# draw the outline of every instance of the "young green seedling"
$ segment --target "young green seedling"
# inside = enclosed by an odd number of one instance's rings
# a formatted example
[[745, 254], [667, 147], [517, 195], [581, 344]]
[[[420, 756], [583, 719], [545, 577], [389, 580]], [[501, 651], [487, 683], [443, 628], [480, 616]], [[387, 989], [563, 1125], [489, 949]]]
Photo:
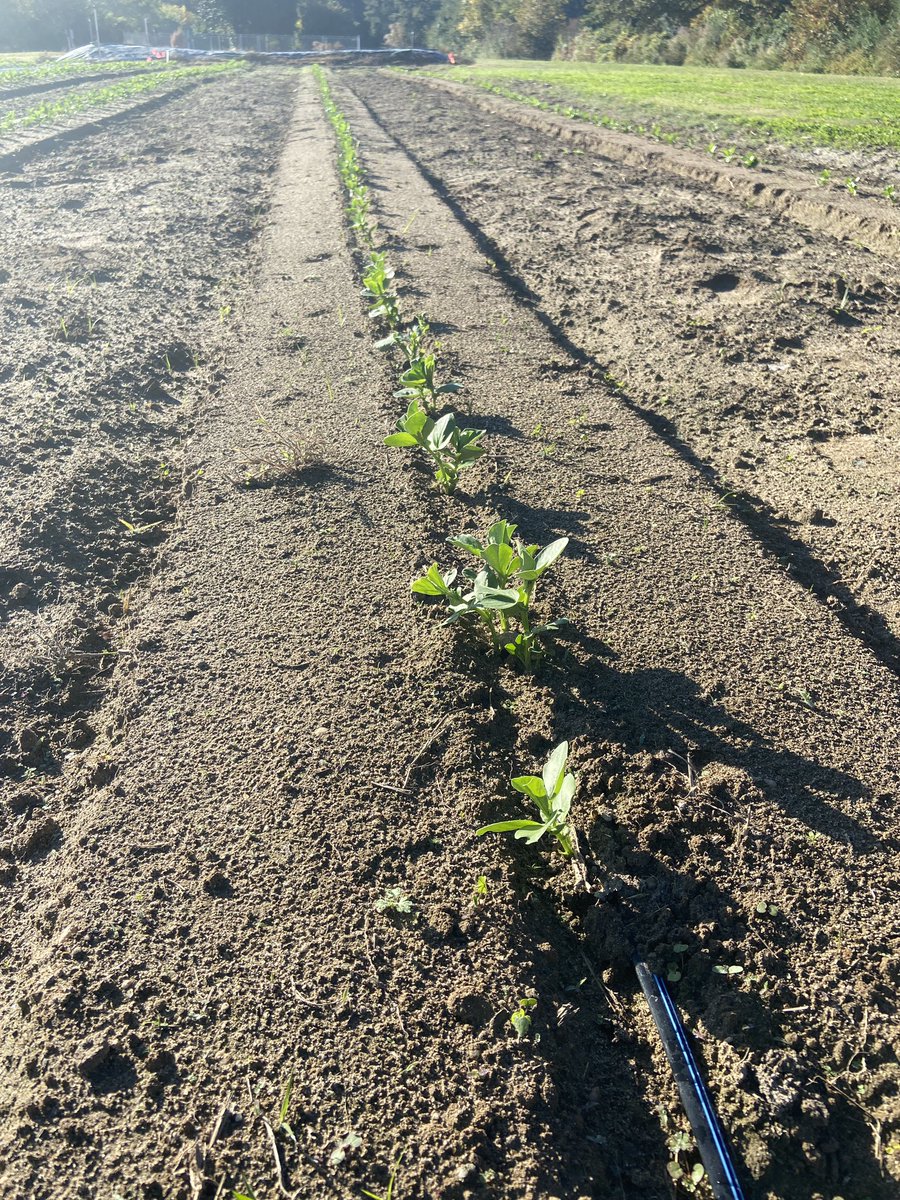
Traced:
[[470, 467], [482, 456], [485, 448], [478, 443], [485, 434], [484, 430], [460, 428], [454, 413], [448, 413], [435, 422], [420, 406], [418, 399], [413, 398], [404, 417], [398, 421], [398, 432], [384, 439], [384, 445], [392, 447], [419, 447], [432, 459], [437, 486], [449, 494], [455, 490], [461, 471]]
[[369, 217], [370, 202], [367, 190], [352, 189], [350, 193], [350, 197], [347, 210], [351, 226], [360, 238], [367, 242], [371, 239], [371, 233]]
[[404, 330], [394, 329], [384, 338], [375, 343], [375, 349], [387, 350], [397, 347], [404, 356], [409, 365], [421, 358], [425, 352], [424, 346], [426, 337], [430, 331], [430, 327], [424, 317], [420, 315], [415, 318], [415, 323]]
[[382, 319], [393, 331], [399, 324], [399, 313], [396, 293], [390, 285], [395, 273], [388, 263], [386, 253], [372, 250], [370, 254], [369, 264], [363, 279], [362, 295], [369, 300], [369, 316], [374, 319]]
[[509, 1021], [515, 1031], [517, 1039], [521, 1041], [528, 1037], [532, 1024], [532, 1019], [529, 1010], [537, 1006], [537, 999], [533, 997], [526, 997], [519, 1000], [518, 1007], [510, 1016]]
[[440, 407], [438, 398], [444, 395], [457, 394], [463, 386], [458, 382], [452, 380], [440, 385], [436, 383], [435, 376], [437, 361], [434, 352], [422, 354], [422, 356], [410, 361], [407, 370], [402, 373], [399, 379], [401, 386], [394, 394], [398, 398], [416, 399], [426, 411], [432, 414]]
[[556, 840], [560, 852], [567, 858], [575, 852], [575, 833], [568, 820], [572, 801], [577, 783], [575, 776], [565, 770], [568, 754], [568, 742], [563, 742], [553, 750], [544, 767], [541, 776], [522, 776], [511, 779], [512, 787], [532, 799], [539, 810], [541, 820], [519, 819], [496, 822], [478, 829], [475, 836], [491, 833], [514, 832], [515, 836], [530, 845], [536, 843], [548, 833]]
[[543, 640], [568, 622], [564, 617], [535, 626], [532, 621], [532, 605], [537, 582], [566, 549], [568, 538], [557, 539], [542, 549], [537, 545], [525, 545], [514, 536], [517, 526], [501, 519], [489, 529], [485, 544], [467, 534], [449, 538], [448, 542], [473, 554], [482, 564], [481, 570], [467, 569], [462, 575], [472, 586], [464, 593], [453, 586], [457, 576], [456, 570], [442, 574], [436, 564], [411, 585], [413, 593], [443, 598], [451, 612], [444, 625], [473, 619], [485, 626], [495, 651], [511, 654], [525, 671], [531, 672], [547, 653]]

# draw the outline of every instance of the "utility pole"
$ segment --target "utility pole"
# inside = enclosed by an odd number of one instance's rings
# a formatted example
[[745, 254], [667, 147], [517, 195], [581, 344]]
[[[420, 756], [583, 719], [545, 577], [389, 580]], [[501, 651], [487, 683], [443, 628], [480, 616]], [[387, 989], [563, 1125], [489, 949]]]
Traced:
[[95, 37], [96, 44], [100, 44], [99, 26], [96, 7], [93, 7], [93, 13]]

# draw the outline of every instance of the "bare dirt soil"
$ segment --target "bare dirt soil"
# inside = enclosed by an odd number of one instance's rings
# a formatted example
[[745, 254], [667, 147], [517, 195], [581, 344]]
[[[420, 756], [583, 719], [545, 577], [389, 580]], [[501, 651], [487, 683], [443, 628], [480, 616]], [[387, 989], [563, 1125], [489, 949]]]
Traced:
[[[886, 263], [670, 178], [566, 153], [556, 140], [384, 73], [344, 72], [333, 86], [356, 131], [406, 312], [426, 311], [490, 449], [453, 499], [439, 496], [413, 461], [380, 445], [398, 415], [392, 371], [358, 302], [358, 266], [346, 235], [331, 134], [308, 74], [262, 70], [222, 79], [74, 145], [45, 150], [0, 179], [3, 501], [1, 943], [7, 1002], [0, 1010], [0, 1179], [11, 1197], [355, 1196], [385, 1189], [397, 1163], [395, 1199], [669, 1197], [670, 1135], [687, 1127], [630, 966], [638, 953], [672, 978], [751, 1198], [883, 1200], [896, 1194], [900, 1123], [896, 636], [889, 494], [894, 302]], [[574, 623], [554, 662], [533, 680], [495, 662], [409, 595], [409, 580], [430, 562], [455, 563], [448, 534], [480, 531], [505, 515], [532, 541], [572, 538], [540, 604]], [[567, 737], [581, 781], [573, 813], [584, 847], [610, 884], [597, 903], [575, 891], [566, 864], [503, 839], [475, 839], [477, 825], [519, 811], [506, 782]], [[275, 430], [305, 445], [306, 467], [248, 487], [246, 462], [271, 452]], [[851, 439], [865, 439], [870, 471], [822, 463]], [[531, 1037], [517, 1040], [508, 1018], [523, 996], [536, 998]], [[885, 574], [854, 582], [866, 536]], [[412, 901], [408, 915], [375, 908], [391, 887]], [[852, 291], [836, 320], [833, 283], [839, 273]]]
[[[896, 379], [900, 357], [900, 300], [896, 261], [803, 229], [759, 208], [730, 200], [665, 171], [665, 148], [637, 167], [570, 152], [549, 137], [478, 111], [455, 95], [431, 94], [393, 76], [379, 83], [380, 102], [414, 114], [402, 141], [479, 230], [559, 333], [610, 373], [652, 427], [708, 467], [728, 502], [743, 507], [810, 586], [822, 590], [896, 664], [900, 631], [900, 516], [896, 493], [896, 439], [900, 431]], [[431, 122], [440, 119], [443, 137], [435, 139]]]

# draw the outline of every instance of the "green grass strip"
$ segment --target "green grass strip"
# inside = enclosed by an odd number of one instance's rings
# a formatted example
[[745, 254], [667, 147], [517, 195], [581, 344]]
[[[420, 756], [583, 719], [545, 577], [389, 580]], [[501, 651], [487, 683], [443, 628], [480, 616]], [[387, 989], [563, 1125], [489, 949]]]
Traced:
[[900, 78], [816, 75], [794, 72], [604, 63], [542, 62], [499, 60], [482, 62], [473, 67], [432, 69], [428, 72], [490, 88], [500, 87], [516, 90], [516, 85], [528, 85], [550, 104], [587, 105], [602, 122], [619, 128], [661, 121], [668, 129], [710, 137], [742, 134], [757, 145], [762, 138], [796, 146], [831, 146], [848, 149], [900, 149]]

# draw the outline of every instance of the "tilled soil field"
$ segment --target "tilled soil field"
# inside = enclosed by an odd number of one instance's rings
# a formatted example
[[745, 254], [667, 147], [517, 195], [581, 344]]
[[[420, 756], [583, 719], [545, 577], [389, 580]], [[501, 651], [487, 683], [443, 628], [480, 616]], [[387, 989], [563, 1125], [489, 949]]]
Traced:
[[[363, 1189], [406, 1198], [665, 1197], [678, 1190], [667, 1168], [695, 1162], [676, 1091], [633, 976], [635, 955], [669, 976], [751, 1198], [887, 1200], [900, 1179], [900, 926], [898, 922], [896, 500], [896, 264], [667, 175], [576, 153], [511, 118], [385, 73], [346, 71], [332, 85], [356, 135], [406, 313], [426, 312], [489, 451], [449, 499], [407, 458], [382, 446], [403, 401], [359, 301], [359, 260], [346, 230], [332, 134], [310, 75], [262, 69], [216, 80], [73, 143], [47, 145], [0, 178], [4, 509], [0, 875], [6, 1004], [0, 1010], [0, 1178], [11, 1197], [361, 1196]], [[409, 595], [409, 581], [431, 562], [462, 566], [446, 536], [484, 531], [505, 516], [532, 542], [571, 538], [539, 602], [573, 622], [557, 656], [532, 678], [493, 660]], [[585, 896], [561, 858], [474, 829], [517, 812], [508, 777], [533, 770], [566, 738], [579, 779], [572, 820], [605, 889]], [[258, 475], [278, 438], [305, 449], [303, 469]], [[533, 998], [529, 1036], [517, 1038], [509, 1014]], [[396, 888], [411, 911], [382, 911]]]

